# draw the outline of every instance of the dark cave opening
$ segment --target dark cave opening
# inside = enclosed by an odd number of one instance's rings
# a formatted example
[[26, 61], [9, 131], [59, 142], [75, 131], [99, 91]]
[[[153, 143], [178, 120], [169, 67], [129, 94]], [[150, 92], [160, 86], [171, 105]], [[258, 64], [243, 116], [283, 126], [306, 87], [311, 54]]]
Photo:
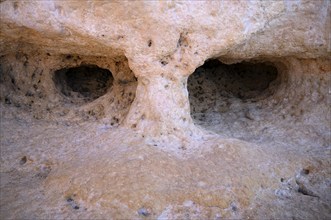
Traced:
[[65, 96], [70, 99], [71, 102], [79, 101], [83, 101], [87, 102], [92, 101], [98, 98], [107, 93], [108, 89], [112, 86], [113, 80], [112, 74], [109, 70], [101, 68], [95, 65], [82, 65], [77, 67], [65, 68], [55, 71], [53, 78], [56, 88]]
[[190, 99], [192, 113], [202, 113], [210, 111], [223, 112], [218, 110], [222, 102], [230, 102], [234, 100], [240, 101], [241, 103], [252, 102], [256, 102], [270, 96], [274, 93], [279, 82], [279, 76], [277, 68], [271, 63], [264, 62], [260, 63], [250, 63], [246, 62], [228, 65], [224, 64], [217, 60], [209, 60], [200, 67], [189, 77], [188, 82], [189, 99]]
[[258, 138], [262, 131], [266, 122], [267, 125], [272, 118], [274, 103], [274, 99], [278, 99], [279, 95], [282, 96], [286, 82], [286, 71], [282, 70], [280, 63], [275, 63], [262, 61], [258, 62], [244, 62], [235, 64], [227, 65], [217, 60], [210, 60], [196, 70], [188, 79], [188, 87], [191, 115], [196, 124], [224, 136], [248, 140], [253, 138]]

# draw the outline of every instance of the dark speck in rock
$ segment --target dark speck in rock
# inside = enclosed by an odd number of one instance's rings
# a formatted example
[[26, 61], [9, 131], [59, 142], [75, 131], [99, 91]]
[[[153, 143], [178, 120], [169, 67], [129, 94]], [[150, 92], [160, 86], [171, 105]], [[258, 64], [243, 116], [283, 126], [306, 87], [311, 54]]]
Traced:
[[146, 208], [141, 208], [138, 210], [138, 214], [146, 217], [150, 215], [150, 214]]
[[27, 161], [27, 157], [25, 156], [23, 156], [20, 161], [20, 165], [24, 165]]

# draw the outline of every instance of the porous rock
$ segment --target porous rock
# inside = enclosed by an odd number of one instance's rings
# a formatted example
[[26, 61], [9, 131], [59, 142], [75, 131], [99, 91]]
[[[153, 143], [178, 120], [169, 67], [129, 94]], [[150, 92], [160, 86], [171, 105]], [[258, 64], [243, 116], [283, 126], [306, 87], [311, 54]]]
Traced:
[[280, 219], [327, 219], [331, 217], [330, 132], [331, 27], [330, 4], [329, 0], [240, 1], [56, 1], [21, 1], [1, 0], [0, 40], [1, 172], [0, 216], [4, 219], [30, 218], [37, 219], [90, 219], [103, 218], [126, 219], [136, 218], [183, 219], [275, 218]]

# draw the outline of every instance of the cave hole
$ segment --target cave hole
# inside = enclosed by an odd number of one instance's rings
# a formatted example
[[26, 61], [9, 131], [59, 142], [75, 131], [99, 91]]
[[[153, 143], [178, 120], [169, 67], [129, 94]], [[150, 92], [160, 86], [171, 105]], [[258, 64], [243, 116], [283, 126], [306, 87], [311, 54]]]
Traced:
[[233, 123], [239, 123], [244, 120], [243, 127], [254, 120], [255, 115], [267, 110], [263, 108], [261, 103], [267, 102], [275, 93], [278, 89], [281, 81], [281, 77], [277, 70], [276, 65], [271, 62], [245, 62], [228, 65], [223, 63], [218, 60], [208, 60], [203, 65], [196, 69], [194, 73], [188, 78], [188, 87], [191, 112], [192, 117], [198, 124], [209, 127], [213, 130], [222, 132], [219, 127], [226, 128], [225, 124], [231, 127]]
[[55, 71], [53, 79], [56, 87], [59, 91], [73, 103], [82, 101], [87, 102], [92, 101], [100, 97], [105, 94], [112, 85], [113, 81], [113, 77], [111, 72], [109, 70], [101, 68], [95, 65], [82, 65], [77, 67], [65, 68]]

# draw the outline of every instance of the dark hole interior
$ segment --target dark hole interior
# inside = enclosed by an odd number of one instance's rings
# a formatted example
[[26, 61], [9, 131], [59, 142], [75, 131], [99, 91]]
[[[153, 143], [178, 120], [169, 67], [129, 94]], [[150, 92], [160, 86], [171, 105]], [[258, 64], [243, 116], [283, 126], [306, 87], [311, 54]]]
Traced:
[[209, 60], [195, 71], [188, 79], [188, 87], [192, 113], [219, 112], [223, 111], [222, 107], [225, 103], [238, 102], [242, 103], [253, 102], [263, 99], [273, 94], [274, 91], [278, 82], [278, 72], [276, 67], [271, 63], [248, 63], [246, 62], [229, 65], [224, 64], [217, 60]]
[[64, 68], [56, 71], [54, 77], [54, 81], [56, 86], [65, 96], [70, 97], [72, 102], [76, 100], [92, 101], [105, 94], [112, 84], [113, 80], [112, 74], [109, 70], [100, 68], [95, 65], [83, 65], [78, 67], [68, 68]]
[[217, 60], [210, 60], [196, 70], [188, 79], [188, 86], [191, 114], [196, 123], [199, 125], [223, 135], [245, 139], [255, 137], [252, 129], [256, 124], [258, 120], [266, 117], [268, 103], [278, 89], [282, 81], [274, 64], [269, 62], [259, 63], [249, 63], [245, 62], [231, 65], [227, 65]]

